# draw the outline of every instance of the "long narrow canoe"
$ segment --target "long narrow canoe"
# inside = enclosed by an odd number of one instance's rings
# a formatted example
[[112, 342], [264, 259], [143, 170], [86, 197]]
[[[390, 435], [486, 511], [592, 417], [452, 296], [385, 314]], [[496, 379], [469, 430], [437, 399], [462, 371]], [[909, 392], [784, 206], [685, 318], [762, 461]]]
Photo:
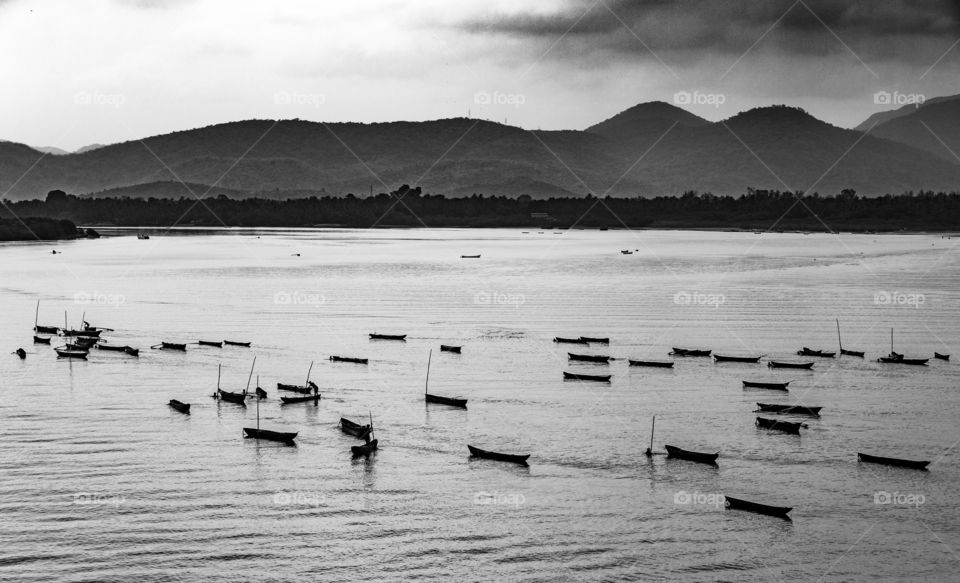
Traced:
[[243, 427], [245, 437], [259, 439], [274, 441], [285, 443], [292, 444], [298, 433], [296, 432], [278, 432], [269, 430]]
[[133, 356], [139, 356], [139, 349], [128, 346], [124, 346], [124, 350], [128, 355]]
[[185, 414], [189, 414], [191, 405], [187, 403], [183, 403], [175, 399], [171, 399], [168, 404], [172, 408], [181, 413]]
[[779, 517], [789, 519], [788, 513], [792, 510], [792, 507], [784, 507], [772, 506], [748, 501], [728, 496], [725, 496], [725, 506], [730, 509], [734, 509], [748, 511], [761, 514]]
[[55, 326], [42, 326], [38, 325], [34, 327], [34, 331], [41, 334], [58, 334], [61, 329]]
[[690, 349], [680, 348], [676, 347], [672, 347], [671, 355], [681, 356], [696, 357], [710, 357], [712, 350]]
[[793, 381], [781, 382], [772, 382], [750, 381], [743, 380], [742, 383], [744, 388], [758, 388], [765, 389], [787, 391], [788, 389], [788, 385]]
[[225, 345], [241, 347], [250, 347], [252, 343], [248, 341], [246, 342], [236, 341], [224, 340], [223, 343]]
[[857, 351], [840, 348], [840, 354], [843, 355], [858, 357], [862, 358], [865, 356], [865, 352], [861, 351]]
[[179, 343], [161, 342], [160, 347], [165, 350], [169, 350], [186, 351], [186, 343]]
[[581, 336], [579, 339], [588, 343], [610, 344], [610, 338], [595, 337], [591, 337]]
[[440, 404], [463, 408], [467, 408], [467, 399], [463, 398], [453, 398], [425, 393], [425, 401], [428, 403]]
[[97, 348], [100, 350], [119, 352], [125, 352], [127, 347], [127, 346], [116, 345], [104, 344], [96, 344]]
[[361, 364], [368, 364], [368, 358], [361, 358], [338, 356], [334, 355], [329, 357], [329, 361], [339, 362], [343, 362]]
[[728, 362], [751, 363], [758, 363], [761, 357], [761, 356], [752, 357], [732, 356], [726, 355], [714, 354], [714, 358], [716, 362]]
[[371, 429], [369, 424], [365, 425], [362, 425], [345, 418], [341, 418], [339, 425], [343, 433], [362, 439]]
[[768, 362], [768, 367], [773, 368], [805, 369], [812, 369], [815, 363], [813, 362], [797, 363], [793, 362], [773, 361]]
[[222, 390], [217, 391], [221, 400], [241, 405], [246, 406], [245, 397], [247, 396], [243, 393], [235, 393]]
[[441, 345], [440, 348], [441, 352], [461, 353], [462, 348], [461, 346], [447, 345]]
[[581, 338], [575, 338], [555, 337], [553, 341], [555, 343], [578, 344], [585, 345], [589, 343]]
[[809, 356], [827, 358], [833, 358], [836, 356], [836, 352], [832, 351], [828, 351], [812, 349], [806, 347], [802, 347], [802, 349], [797, 352], [798, 355], [805, 356]]
[[665, 449], [667, 450], [668, 457], [709, 464], [716, 464], [716, 461], [719, 456], [719, 453], [703, 453], [686, 450], [670, 445], [665, 445]]
[[71, 330], [63, 329], [62, 331], [64, 336], [78, 336], [95, 337], [99, 337], [101, 333], [101, 330]]
[[908, 468], [922, 470], [926, 470], [930, 461], [919, 461], [868, 455], [858, 452], [858, 460], [861, 462], [873, 463]]
[[649, 367], [670, 368], [674, 367], [674, 362], [670, 361], [657, 361], [637, 360], [629, 359], [629, 366]]
[[42, 337], [35, 335], [33, 337], [33, 341], [34, 343], [43, 344], [50, 344], [51, 342], [51, 338], [49, 337]]
[[74, 337], [74, 342], [70, 343], [81, 347], [89, 348], [98, 343], [99, 338], [93, 337]]
[[292, 404], [312, 401], [316, 404], [321, 399], [321, 395], [318, 393], [315, 395], [309, 395], [305, 396], [291, 397], [281, 396], [280, 399], [283, 404]]
[[759, 427], [783, 432], [798, 435], [800, 434], [800, 428], [804, 425], [800, 423], [783, 421], [761, 417], [756, 417], [756, 425]]
[[889, 363], [911, 365], [926, 365], [929, 359], [910, 358], [906, 358], [901, 355], [896, 356], [878, 357], [877, 361], [881, 363]]
[[481, 255], [477, 254], [478, 255], [462, 255], [459, 257], [466, 259], [477, 259], [481, 258]]
[[202, 340], [198, 341], [198, 345], [205, 346], [222, 348], [223, 344], [223, 341], [209, 341]]
[[314, 391], [314, 387], [312, 385], [308, 385], [304, 386], [280, 383], [278, 381], [277, 385], [277, 389], [281, 391], [295, 392], [305, 394], [309, 394]]
[[405, 341], [407, 335], [394, 335], [386, 334], [370, 333], [368, 337], [372, 340], [386, 340], [401, 341]]
[[568, 353], [569, 360], [574, 361], [578, 361], [599, 363], [608, 364], [611, 357], [610, 356], [594, 355], [585, 355], [572, 353]]
[[506, 454], [484, 450], [470, 445], [467, 445], [468, 448], [472, 456], [488, 459], [515, 463], [523, 465], [527, 465], [527, 461], [530, 455]]
[[352, 446], [351, 451], [354, 457], [366, 456], [378, 449], [378, 441], [379, 440], [375, 439], [365, 444], [358, 446]]
[[935, 358], [940, 360], [949, 361], [950, 357], [951, 356], [947, 354], [943, 354], [936, 352], [934, 352], [934, 356]]
[[610, 382], [611, 375], [595, 375], [572, 373], [564, 371], [563, 374], [565, 380], [576, 380], [587, 381], [602, 382], [606, 383]]
[[819, 416], [822, 407], [811, 407], [795, 405], [767, 404], [758, 402], [757, 405], [760, 411], [767, 412], [785, 414]]
[[54, 349], [55, 350], [59, 358], [86, 359], [89, 353], [85, 350], [72, 350], [65, 347], [59, 347]]

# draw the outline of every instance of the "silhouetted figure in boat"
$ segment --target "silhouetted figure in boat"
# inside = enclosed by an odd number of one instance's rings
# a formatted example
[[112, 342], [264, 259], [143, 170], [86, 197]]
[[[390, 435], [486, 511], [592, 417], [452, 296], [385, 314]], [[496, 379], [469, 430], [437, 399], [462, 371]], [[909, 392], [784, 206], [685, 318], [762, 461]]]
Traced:
[[22, 348], [18, 348], [15, 352], [19, 357], [21, 359], [25, 359], [26, 357], [26, 353], [24, 349]]

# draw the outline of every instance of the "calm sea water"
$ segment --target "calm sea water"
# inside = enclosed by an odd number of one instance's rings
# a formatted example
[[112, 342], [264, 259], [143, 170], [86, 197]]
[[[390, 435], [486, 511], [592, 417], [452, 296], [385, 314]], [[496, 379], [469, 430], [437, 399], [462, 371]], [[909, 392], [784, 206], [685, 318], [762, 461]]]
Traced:
[[[139, 241], [129, 230], [100, 240], [0, 245], [0, 346], [9, 352], [22, 345], [29, 356], [0, 358], [0, 506], [0, 581], [322, 581], [389, 580], [534, 581], [955, 580], [960, 553], [959, 374], [955, 363], [932, 360], [927, 368], [877, 364], [874, 358], [889, 351], [891, 327], [898, 352], [928, 357], [960, 348], [960, 266], [954, 240], [924, 235], [824, 235], [654, 231], [650, 232], [451, 230], [342, 230], [176, 231]], [[571, 350], [659, 360], [678, 345], [791, 360], [800, 345], [836, 349], [835, 317], [842, 320], [845, 347], [867, 351], [867, 359], [819, 360], [814, 371], [772, 371], [763, 366], [681, 358], [673, 371], [567, 362], [567, 346], [552, 343], [553, 336], [609, 336], [612, 344]], [[41, 324], [77, 326], [83, 313], [91, 324], [113, 328], [108, 341], [142, 348], [141, 357], [93, 351], [88, 362], [57, 360], [50, 346], [30, 344], [37, 299]], [[242, 439], [240, 428], [256, 424], [256, 410], [211, 400], [222, 364], [222, 387], [242, 391], [255, 356], [254, 380], [270, 392], [259, 408], [262, 427], [300, 432], [296, 447]], [[822, 419], [811, 419], [801, 438], [755, 428], [756, 401], [824, 406]], [[336, 428], [340, 416], [361, 420], [372, 414], [382, 448], [368, 460], [352, 460], [348, 449], [357, 442]], [[657, 415], [656, 443], [721, 453], [718, 468], [644, 455], [653, 414]], [[302, 383], [311, 364], [324, 398], [319, 405], [279, 405], [276, 382]], [[723, 494], [794, 508], [792, 522], [721, 508]], [[856, 451], [932, 461], [929, 473], [856, 463]], [[430, 390], [470, 398], [468, 411], [425, 405], [422, 398], [429, 350], [433, 349]], [[531, 454], [529, 468], [468, 458], [467, 445]], [[202, 339], [252, 341], [252, 348], [190, 346], [186, 354], [149, 349], [161, 340], [190, 343]], [[743, 379], [793, 380], [788, 394], [743, 390]], [[562, 381], [563, 370], [613, 374], [611, 385]], [[331, 354], [368, 357], [369, 366], [329, 362]], [[405, 343], [369, 341], [374, 332], [408, 334]], [[166, 407], [171, 397], [194, 404], [187, 417]], [[438, 352], [440, 343], [464, 345], [461, 356]]]

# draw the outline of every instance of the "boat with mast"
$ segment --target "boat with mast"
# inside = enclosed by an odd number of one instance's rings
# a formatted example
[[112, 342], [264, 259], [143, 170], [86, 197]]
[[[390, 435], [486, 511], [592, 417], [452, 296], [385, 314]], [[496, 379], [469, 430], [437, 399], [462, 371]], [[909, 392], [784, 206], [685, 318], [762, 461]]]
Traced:
[[841, 333], [840, 332], [839, 319], [836, 319], [837, 330], [838, 336], [838, 343], [841, 356], [842, 355], [852, 356], [857, 357], [863, 358], [865, 354], [863, 351], [856, 351], [845, 349], [843, 348], [842, 343]]
[[891, 340], [891, 353], [887, 356], [878, 358], [877, 361], [881, 363], [891, 363], [911, 365], [926, 365], [929, 359], [925, 358], [907, 358], [902, 354], [894, 352], [893, 333], [893, 328], [891, 328], [890, 336]]
[[425, 399], [426, 403], [442, 404], [465, 409], [467, 408], [467, 398], [458, 397], [447, 397], [431, 394], [429, 392], [429, 381], [430, 367], [432, 359], [432, 350], [431, 348], [428, 358], [428, 364], [425, 385]]
[[[256, 412], [257, 424], [255, 428], [243, 427], [244, 437], [258, 439], [281, 442], [290, 445], [294, 444], [294, 440], [299, 432], [281, 432], [270, 430], [260, 428], [259, 409], [259, 397], [256, 401]], [[253, 367], [251, 367], [250, 377], [252, 377]], [[254, 357], [254, 364], [255, 366], [256, 357]], [[249, 388], [249, 377], [247, 387]]]

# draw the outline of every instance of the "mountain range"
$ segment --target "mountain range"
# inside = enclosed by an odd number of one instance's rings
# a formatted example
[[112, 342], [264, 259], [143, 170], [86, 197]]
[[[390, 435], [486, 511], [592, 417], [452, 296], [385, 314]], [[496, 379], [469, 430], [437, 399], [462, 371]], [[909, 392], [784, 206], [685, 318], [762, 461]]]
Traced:
[[960, 191], [960, 112], [960, 97], [948, 97], [876, 114], [854, 129], [836, 128], [795, 107], [773, 106], [749, 110], [715, 123], [662, 101], [639, 104], [584, 130], [533, 131], [474, 118], [455, 118], [421, 122], [357, 123], [327, 123], [298, 120], [250, 120], [233, 122], [52, 155], [23, 144], [0, 141], [0, 190], [8, 200], [42, 198], [53, 188], [80, 195], [154, 197], [211, 196], [284, 198], [389, 192], [401, 184], [417, 184], [430, 193], [464, 197], [476, 193], [534, 197], [602, 195], [627, 196], [677, 195], [690, 190], [736, 195], [751, 188], [835, 194], [846, 188], [867, 196], [921, 190]]

